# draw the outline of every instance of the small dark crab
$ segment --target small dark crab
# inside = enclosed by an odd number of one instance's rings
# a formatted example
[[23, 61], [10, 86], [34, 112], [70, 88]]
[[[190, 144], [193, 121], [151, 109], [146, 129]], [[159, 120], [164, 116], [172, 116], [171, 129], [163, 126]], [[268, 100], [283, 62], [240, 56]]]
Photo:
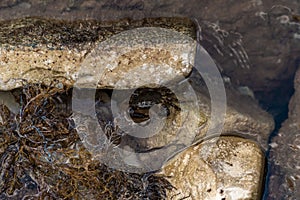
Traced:
[[134, 122], [139, 123], [147, 120], [150, 119], [149, 113], [149, 109], [154, 105], [158, 105], [157, 115], [164, 117], [168, 117], [172, 112], [181, 110], [179, 104], [179, 102], [175, 95], [172, 91], [167, 88], [162, 88], [153, 89], [149, 88], [140, 88], [136, 90], [135, 91], [131, 96], [129, 103], [129, 106], [128, 111], [130, 115]]
[[[115, 101], [112, 99], [112, 91], [108, 90], [98, 90], [96, 94], [96, 110], [98, 121], [103, 130], [106, 134], [106, 136], [112, 139], [114, 144], [118, 144], [120, 141], [120, 137], [124, 135], [124, 132], [119, 128], [118, 123], [118, 117], [126, 118], [128, 121], [128, 124], [134, 126], [134, 123], [140, 123], [141, 125], [150, 121], [151, 119], [151, 109], [161, 118], [165, 118], [173, 116], [176, 112], [180, 112], [181, 110], [179, 103], [179, 101], [174, 93], [170, 89], [163, 87], [160, 88], [140, 88], [135, 90], [131, 95], [128, 102], [122, 102], [119, 106], [125, 106], [125, 109], [123, 109], [122, 113], [114, 113], [118, 115], [116, 117], [112, 112], [112, 101]], [[127, 119], [127, 115], [130, 118]]]

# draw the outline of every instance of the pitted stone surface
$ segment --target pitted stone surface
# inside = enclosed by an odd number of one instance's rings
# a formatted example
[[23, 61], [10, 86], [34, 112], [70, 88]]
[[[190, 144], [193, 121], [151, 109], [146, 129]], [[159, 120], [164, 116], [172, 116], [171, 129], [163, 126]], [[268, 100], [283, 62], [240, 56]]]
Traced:
[[79, 87], [92, 87], [98, 82], [97, 88], [129, 89], [143, 87], [156, 87], [169, 84], [183, 80], [191, 72], [194, 62], [197, 42], [192, 38], [180, 33], [168, 29], [149, 27], [145, 27], [123, 32], [112, 37], [98, 44], [85, 59], [82, 63], [78, 73], [75, 74]]
[[159, 174], [166, 177], [176, 189], [168, 194], [169, 199], [179, 199], [183, 198], [199, 200], [198, 199], [208, 200], [237, 199], [242, 200], [259, 199], [261, 195], [264, 169], [264, 154], [258, 145], [249, 140], [237, 137], [221, 137], [207, 140], [200, 144], [188, 148], [181, 153], [170, 159], [165, 165]]
[[299, 198], [300, 194], [300, 151], [300, 120], [299, 116], [300, 110], [299, 102], [300, 98], [300, 71], [298, 70], [295, 76], [294, 83], [295, 92], [289, 103], [289, 113], [288, 118], [282, 125], [278, 133], [272, 140], [270, 144], [270, 164], [269, 173], [270, 175], [269, 180], [269, 190], [268, 199], [272, 200], [281, 199], [295, 199]]
[[[153, 81], [153, 88], [160, 84], [166, 84], [170, 81], [181, 80], [191, 72], [196, 45], [194, 40], [196, 32], [194, 23], [190, 19], [180, 18], [168, 18], [146, 19], [134, 21], [126, 20], [120, 20], [116, 22], [78, 21], [73, 22], [35, 18], [22, 19], [0, 22], [0, 90], [10, 90], [22, 86], [22, 84], [43, 82], [48, 85], [55, 80], [68, 85], [73, 85], [77, 78], [99, 81], [98, 88], [113, 88], [124, 89], [140, 87], [146, 82]], [[100, 67], [98, 58], [102, 58], [107, 62]], [[99, 74], [98, 68], [104, 69], [104, 74]], [[103, 41], [107, 48], [100, 50]], [[136, 30], [140, 27], [145, 27], [141, 30], [132, 32], [128, 31]], [[91, 65], [85, 65], [92, 60], [96, 62]], [[96, 68], [91, 71], [88, 67]], [[81, 69], [84, 73], [79, 74]]]

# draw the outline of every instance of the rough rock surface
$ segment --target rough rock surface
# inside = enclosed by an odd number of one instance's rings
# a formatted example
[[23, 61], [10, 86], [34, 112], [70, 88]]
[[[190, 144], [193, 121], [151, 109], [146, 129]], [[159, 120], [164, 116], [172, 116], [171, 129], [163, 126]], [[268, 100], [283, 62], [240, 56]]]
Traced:
[[[137, 88], [151, 83], [155, 85], [164, 84], [177, 80], [181, 80], [190, 73], [196, 48], [195, 35], [195, 26], [190, 20], [183, 18], [163, 18], [154, 20], [148, 19], [137, 21], [124, 20], [117, 23], [102, 23], [95, 21], [76, 21], [75, 23], [35, 18], [26, 18], [21, 20], [4, 21], [0, 23], [0, 90], [9, 90], [20, 86], [25, 83], [44, 82], [49, 85], [55, 79], [72, 86], [75, 81], [87, 82], [97, 84], [98, 88], [116, 88], [120, 89]], [[142, 26], [146, 28], [136, 30], [134, 29]]]
[[[273, 101], [280, 100], [285, 97], [289, 90], [290, 84], [282, 84], [287, 80], [291, 80], [297, 64], [299, 61], [299, 48], [300, 44], [299, 35], [299, 15], [300, 5], [298, 0], [253, 0], [231, 1], [231, 2], [216, 0], [211, 1], [205, 0], [192, 0], [187, 3], [179, 0], [165, 1], [150, 1], [134, 0], [98, 1], [94, 0], [62, 1], [48, 0], [44, 1], [34, 0], [15, 0], [11, 1], [5, 0], [0, 2], [0, 19], [7, 19], [16, 18], [33, 15], [40, 16], [47, 16], [68, 19], [83, 19], [90, 18], [112, 20], [126, 17], [139, 18], [147, 17], [174, 16], [181, 15], [195, 17], [199, 22], [202, 27], [203, 44], [206, 48], [216, 59], [225, 72], [231, 77], [231, 80], [238, 84], [251, 86], [257, 96], [270, 97], [265, 101]], [[236, 58], [234, 62], [228, 55], [238, 53], [229, 48], [237, 45], [240, 51], [244, 50], [248, 53], [249, 59], [245, 64], [250, 64], [250, 69], [241, 64]], [[288, 178], [284, 187], [294, 188], [294, 184], [290, 181]], [[287, 159], [285, 148], [279, 152]], [[276, 190], [278, 185], [274, 185], [274, 194], [280, 195]], [[271, 92], [273, 91], [278, 92], [281, 90], [282, 96]], [[281, 183], [278, 174], [274, 177]], [[244, 45], [241, 46], [242, 40]], [[213, 35], [216, 37], [209, 37]]]
[[120, 33], [97, 45], [96, 49], [92, 51], [88, 54], [80, 65], [79, 73], [75, 73], [78, 78], [77, 82], [80, 87], [91, 84], [97, 84], [98, 88], [129, 89], [143, 87], [156, 87], [182, 81], [191, 71], [193, 66], [196, 49], [196, 41], [192, 38], [174, 31], [158, 28], [148, 27], [150, 28], [141, 28]]
[[[101, 156], [101, 160], [105, 161], [108, 165], [127, 171], [140, 172], [147, 172], [159, 169], [164, 161], [176, 152], [192, 144], [193, 141], [198, 133], [197, 129], [207, 122], [207, 118], [204, 114], [194, 107], [196, 100], [189, 103], [182, 103], [177, 107], [176, 99], [167, 102], [165, 98], [173, 97], [169, 94], [163, 94], [167, 91], [163, 89], [148, 89], [151, 91], [143, 92], [139, 96], [136, 91], [133, 95], [137, 102], [123, 102], [121, 97], [110, 99], [105, 92], [99, 91], [100, 95], [102, 99], [98, 100], [103, 106], [97, 107], [96, 112], [99, 119], [94, 118], [95, 112], [85, 112], [84, 108], [81, 112], [80, 105], [83, 108], [94, 106], [93, 100], [81, 98], [73, 102], [73, 113], [72, 118], [76, 124], [76, 129], [84, 144], [95, 157]], [[132, 117], [128, 111], [130, 107], [134, 107], [135, 105], [144, 102], [150, 102], [148, 110], [145, 110], [145, 116], [149, 111], [149, 116], [144, 119], [140, 117]], [[101, 130], [101, 125], [104, 127], [111, 127], [120, 138], [118, 143], [113, 145], [113, 139], [109, 140]], [[121, 101], [121, 105], [115, 105], [117, 100]], [[99, 120], [105, 120], [104, 124], [98, 123]], [[121, 90], [122, 95], [127, 91]], [[162, 100], [157, 96], [162, 95]], [[120, 110], [114, 113], [114, 109]], [[149, 97], [145, 98], [148, 93]], [[87, 104], [90, 100], [91, 104]], [[137, 119], [141, 121], [136, 122]]]
[[[203, 37], [202, 43], [209, 52], [218, 62], [225, 73], [229, 75], [237, 84], [250, 86], [257, 94], [264, 97], [268, 97], [273, 100], [277, 96], [273, 94], [274, 88], [282, 90], [284, 95], [290, 85], [282, 85], [283, 81], [291, 80], [296, 69], [295, 63], [299, 62], [299, 48], [300, 44], [299, 35], [299, 14], [300, 6], [298, 0], [247, 0], [227, 2], [218, 0], [192, 0], [186, 3], [179, 0], [163, 1], [122, 0], [112, 1], [81, 0], [75, 1], [61, 1], [47, 0], [42, 2], [38, 0], [20, 0], [16, 1], [1, 1], [0, 7], [1, 11], [0, 19], [7, 19], [18, 18], [26, 16], [47, 16], [68, 19], [85, 19], [89, 18], [106, 20], [119, 19], [126, 17], [140, 19], [145, 17], [178, 16], [185, 16], [197, 19], [202, 27]], [[247, 56], [243, 55], [243, 51], [247, 52], [249, 59], [246, 63], [242, 60], [247, 60]], [[239, 55], [240, 60], [234, 58], [233, 54]], [[239, 50], [234, 50], [236, 46]], [[250, 65], [248, 70], [246, 65]]]
[[259, 199], [261, 195], [261, 191], [264, 172], [264, 155], [259, 146], [251, 141], [237, 137], [221, 137], [207, 140], [200, 144], [190, 147], [169, 160], [164, 166], [160, 174], [168, 179], [175, 188], [174, 190], [168, 193], [168, 199], [192, 199], [197, 200], [201, 199], [206, 200], [215, 199], [219, 200], [224, 199]]
[[[192, 38], [195, 37], [195, 28], [190, 20], [182, 19], [159, 19], [155, 22], [150, 20], [132, 21], [120, 21], [117, 30], [116, 25], [112, 28], [111, 24], [97, 24], [97, 22], [84, 22], [68, 23], [60, 21], [51, 21], [35, 18], [29, 18], [15, 21], [7, 21], [3, 22], [2, 31], [3, 37], [1, 38], [3, 55], [2, 63], [3, 87], [8, 86], [7, 90], [23, 82], [16, 81], [19, 78], [27, 79], [26, 74], [30, 77], [45, 81], [45, 77], [60, 79], [62, 76], [66, 76], [66, 83], [72, 83], [72, 66], [80, 66], [80, 61], [86, 67], [94, 70], [84, 70], [84, 77], [80, 77], [83, 84], [88, 83], [93, 79], [93, 75], [101, 73], [95, 69], [95, 61], [110, 62], [111, 55], [118, 54], [122, 55], [118, 63], [124, 69], [114, 71], [114, 66], [111, 66], [111, 71], [106, 73], [107, 77], [111, 74], [119, 80], [120, 74], [127, 72], [126, 67], [129, 66], [133, 68], [138, 67], [149, 57], [149, 63], [157, 62], [157, 56], [163, 57], [163, 61], [169, 62], [171, 67], [164, 70], [155, 71], [146, 73], [144, 77], [139, 80], [143, 84], [157, 79], [159, 73], [163, 74], [158, 80], [157, 84], [162, 84], [161, 81], [169, 82], [183, 77], [189, 73], [191, 66], [184, 64], [189, 62], [193, 63], [192, 55], [195, 45], [193, 40], [180, 34], [178, 35], [168, 31], [154, 32], [149, 35], [139, 32], [145, 42], [149, 36], [149, 41], [146, 46], [157, 40], [154, 46], [159, 50], [154, 52], [151, 48], [146, 49], [143, 45], [139, 46], [139, 41], [134, 39], [134, 35], [129, 35], [125, 33], [123, 37], [118, 38], [110, 35], [112, 35], [119, 31], [128, 29], [128, 22], [130, 27], [149, 26], [159, 26], [174, 29], [186, 34]], [[232, 133], [249, 137], [258, 141], [264, 148], [268, 137], [273, 128], [273, 121], [270, 116], [261, 110], [256, 103], [246, 98], [240, 97], [239, 93], [233, 94], [229, 90], [229, 103], [228, 112], [225, 118], [225, 125], [222, 133]], [[210, 107], [210, 100], [199, 93], [200, 97], [200, 113], [188, 115], [188, 120], [184, 121], [179, 120], [180, 117], [176, 116], [169, 121], [168, 125], [172, 124], [175, 118], [176, 128], [170, 131], [168, 128], [158, 133], [167, 133], [172, 132], [172, 134], [162, 134], [139, 142], [140, 150], [146, 150], [163, 147], [172, 139], [178, 136], [179, 131], [178, 127], [189, 127], [191, 133], [188, 137], [190, 142], [195, 137], [195, 142], [202, 138], [206, 132], [207, 126], [201, 129], [199, 132], [195, 131], [198, 124], [202, 125], [204, 116], [206, 122], [209, 117]], [[135, 79], [128, 75], [126, 83], [100, 79], [106, 83], [100, 82], [100, 87], [135, 88], [141, 86], [131, 80]], [[88, 55], [86, 49], [89, 44], [98, 40], [103, 41], [108, 37], [114, 38], [103, 47], [94, 49]], [[115, 46], [123, 43], [130, 43], [138, 49], [127, 54], [119, 53]], [[173, 76], [162, 73], [170, 70], [174, 71]], [[145, 57], [139, 54], [139, 48], [143, 48]], [[18, 37], [9, 37], [12, 33], [17, 34]], [[63, 29], [67, 29], [71, 33], [75, 32], [77, 34], [70, 34]], [[234, 99], [241, 99], [241, 105]], [[59, 35], [53, 38], [54, 31]], [[163, 37], [163, 43], [159, 43], [162, 35]], [[183, 63], [187, 68], [182, 71]], [[102, 49], [109, 49], [108, 53]], [[194, 110], [190, 106], [187, 110]], [[171, 49], [174, 55], [170, 56]], [[32, 35], [27, 35], [29, 30]], [[181, 112], [184, 116], [188, 113]], [[9, 27], [10, 32], [5, 31]], [[21, 65], [25, 68], [16, 67]], [[86, 60], [82, 61], [84, 55]], [[139, 75], [143, 72], [137, 71]], [[153, 37], [158, 34], [160, 37]], [[7, 66], [12, 66], [12, 68], [7, 68]], [[53, 30], [49, 27], [55, 27]], [[260, 116], [258, 119], [254, 116]], [[148, 29], [145, 33], [149, 33]]]
[[259, 107], [257, 101], [253, 100], [250, 96], [246, 96], [242, 94], [235, 90], [228, 89], [226, 93], [227, 97], [227, 106], [228, 104], [227, 110], [223, 132], [224, 134], [229, 133], [240, 135], [253, 140], [260, 144], [263, 149], [267, 150], [268, 139], [271, 133], [274, 129], [274, 120], [271, 115]]
[[[141, 104], [144, 102], [152, 102], [154, 103], [149, 112], [160, 113], [160, 111], [153, 108], [159, 103], [167, 108], [169, 113], [166, 117], [160, 118], [157, 124], [157, 117], [149, 115], [150, 119], [137, 123], [130, 116], [129, 111], [132, 106], [132, 102], [126, 100], [123, 101], [121, 96], [115, 97], [105, 97], [105, 94], [99, 95], [106, 98], [100, 102], [106, 102], [105, 105], [97, 110], [104, 119], [109, 119], [121, 137], [121, 141], [118, 145], [119, 148], [126, 149], [128, 154], [122, 158], [112, 159], [122, 166], [131, 165], [144, 170], [142, 171], [159, 169], [164, 161], [170, 156], [186, 147], [198, 142], [202, 140], [206, 137], [211, 137], [207, 132], [210, 124], [213, 128], [219, 126], [220, 122], [211, 120], [211, 111], [210, 100], [204, 88], [199, 86], [195, 90], [198, 100], [193, 100], [191, 96], [185, 96], [185, 99], [179, 105], [178, 99], [163, 89], [151, 89], [145, 93], [138, 94], [137, 89], [131, 96], [136, 99], [135, 105]], [[217, 135], [235, 135], [245, 137], [257, 142], [260, 147], [266, 150], [268, 138], [274, 127], [274, 123], [273, 118], [259, 107], [257, 103], [250, 96], [244, 96], [232, 88], [227, 86], [227, 109], [224, 121], [225, 123], [220, 133], [214, 132]], [[101, 139], [98, 135], [104, 135], [99, 133], [100, 127], [95, 129], [99, 124], [93, 117], [93, 112], [77, 111], [77, 104], [73, 104], [73, 111], [75, 112], [72, 118], [78, 126], [77, 130], [87, 147], [91, 149], [95, 156], [99, 155], [105, 149], [107, 144], [105, 137]], [[92, 101], [83, 95], [83, 98], [78, 98], [78, 106], [89, 107], [94, 106]], [[183, 88], [186, 93], [193, 88], [191, 87]], [[111, 155], [106, 155], [106, 157], [111, 158], [118, 152]], [[118, 112], [112, 113], [108, 110], [118, 110]], [[121, 95], [128, 92], [120, 90]], [[118, 100], [122, 102], [119, 104], [114, 102]], [[162, 98], [160, 101], [159, 92]], [[121, 164], [122, 159], [125, 163]], [[169, 98], [175, 98], [170, 101]], [[91, 104], [87, 105], [90, 100]], [[158, 107], [156, 109], [162, 109]]]
[[279, 199], [298, 199], [300, 195], [300, 128], [300, 108], [299, 104], [300, 98], [300, 71], [298, 70], [295, 76], [294, 84], [295, 92], [290, 102], [289, 107], [289, 117], [283, 124], [277, 135], [273, 139], [271, 144], [270, 157], [270, 162], [271, 166], [270, 170], [269, 191], [268, 199], [272, 200]]
[[[253, 140], [260, 144], [263, 149], [267, 150], [268, 146], [268, 139], [271, 133], [274, 129], [274, 120], [271, 115], [259, 107], [258, 102], [250, 96], [242, 93], [235, 88], [230, 85], [226, 84], [225, 86], [226, 92], [226, 113], [224, 121], [224, 125], [222, 129], [222, 134], [228, 134], [228, 133], [248, 138]], [[198, 73], [192, 73], [189, 79], [193, 88], [194, 88], [197, 95], [200, 111], [204, 113], [207, 118], [209, 122], [207, 123], [212, 123], [212, 127], [217, 126], [220, 122], [218, 121], [212, 122], [209, 120], [211, 116], [211, 100], [209, 92], [205, 89], [205, 85], [201, 82], [201, 78]], [[198, 134], [202, 136], [206, 133], [208, 127], [206, 126], [199, 131], [203, 134]]]
[[[148, 152], [148, 154], [141, 154], [135, 158], [130, 158], [145, 165], [152, 166], [153, 170], [159, 168], [166, 158], [177, 151], [203, 139], [205, 137], [210, 137], [207, 133], [208, 125], [218, 126], [219, 122], [211, 121], [211, 111], [210, 100], [204, 88], [193, 82], [192, 87], [182, 87], [180, 94], [185, 94], [180, 104], [174, 95], [170, 89], [151, 89], [140, 93], [136, 90], [133, 94], [129, 93], [135, 102], [124, 100], [122, 96], [127, 94], [126, 90], [116, 91], [123, 95], [110, 97], [104, 92], [100, 92], [98, 101], [104, 106], [95, 109], [101, 119], [105, 121], [102, 124], [103, 127], [110, 126], [118, 127], [119, 133], [122, 137], [120, 148], [126, 148], [130, 147], [132, 151], [143, 152]], [[227, 109], [224, 121], [226, 121], [222, 130], [222, 134], [226, 134], [237, 135], [251, 139], [257, 142], [260, 146], [266, 150], [267, 140], [274, 127], [274, 123], [272, 118], [269, 114], [262, 110], [252, 98], [241, 94], [233, 88], [228, 86], [227, 89]], [[94, 128], [99, 127], [97, 130], [101, 130], [97, 121], [93, 117], [95, 113], [81, 113], [88, 108], [93, 107], [95, 103], [92, 97], [87, 97], [88, 92], [83, 92], [83, 98], [78, 98], [74, 97], [72, 105], [74, 113], [73, 118], [77, 127], [77, 131], [91, 151], [98, 147], [102, 149], [108, 144], [105, 138], [100, 139], [99, 134]], [[154, 106], [148, 111], [158, 114], [158, 116], [149, 116], [151, 120], [147, 120], [143, 122], [135, 122], [129, 115], [130, 106], [137, 106], [148, 101], [149, 106], [156, 105], [159, 107]], [[1, 98], [4, 103], [13, 110], [17, 112], [19, 106], [11, 103], [14, 103], [12, 96], [7, 92], [1, 92]], [[188, 92], [192, 92], [194, 87], [199, 102], [191, 96], [187, 96]], [[162, 158], [159, 161], [146, 163], [158, 157]], [[145, 126], [138, 126], [148, 121], [152, 123]], [[112, 113], [111, 109], [117, 109], [117, 112]], [[192, 81], [200, 80], [191, 77]], [[178, 92], [180, 86], [175, 86]], [[115, 101], [121, 101], [118, 106]], [[107, 124], [107, 121], [113, 122], [113, 124]], [[138, 165], [135, 167], [144, 167]], [[99, 152], [94, 153], [99, 155]], [[197, 108], [197, 102], [199, 107]]]

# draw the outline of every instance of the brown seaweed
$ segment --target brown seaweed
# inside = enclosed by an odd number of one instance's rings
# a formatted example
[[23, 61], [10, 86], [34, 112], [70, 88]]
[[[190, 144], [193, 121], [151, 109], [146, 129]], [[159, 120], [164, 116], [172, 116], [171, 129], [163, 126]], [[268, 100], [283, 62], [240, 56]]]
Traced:
[[153, 174], [136, 174], [124, 172], [109, 168], [97, 160], [93, 160], [91, 155], [85, 148], [81, 142], [69, 117], [72, 113], [69, 105], [69, 100], [72, 93], [72, 89], [63, 87], [45, 86], [41, 84], [29, 84], [12, 92], [21, 106], [19, 113], [15, 115], [9, 111], [5, 105], [0, 105], [0, 113], [3, 119], [0, 125], [0, 199], [19, 199], [23, 198], [28, 199], [162, 199], [166, 198], [166, 190], [173, 188], [164, 178], [154, 176]]

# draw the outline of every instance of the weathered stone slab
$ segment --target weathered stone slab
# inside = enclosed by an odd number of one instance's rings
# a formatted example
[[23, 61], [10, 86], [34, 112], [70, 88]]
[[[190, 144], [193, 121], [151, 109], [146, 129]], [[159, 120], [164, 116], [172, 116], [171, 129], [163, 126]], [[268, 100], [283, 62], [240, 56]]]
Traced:
[[[193, 58], [196, 45], [194, 40], [196, 32], [194, 23], [187, 18], [169, 18], [147, 19], [136, 21], [124, 20], [108, 23], [103, 23], [96, 21], [80, 21], [70, 22], [51, 19], [29, 18], [0, 22], [0, 90], [10, 90], [20, 86], [26, 82], [30, 83], [41, 82], [48, 84], [57, 79], [67, 85], [73, 85], [77, 78], [81, 78], [85, 80], [92, 78], [99, 81], [98, 88], [111, 88], [126, 89], [142, 86], [144, 80], [152, 80], [153, 84], [166, 84], [168, 81], [182, 79], [189, 74], [192, 68]], [[126, 32], [140, 27], [149, 27], [143, 31]], [[118, 81], [124, 77], [131, 81], [115, 85]], [[99, 68], [104, 69], [103, 74], [97, 74]], [[87, 73], [75, 74], [81, 70]], [[105, 46], [100, 44], [106, 40]], [[123, 34], [118, 37], [119, 32]], [[91, 63], [92, 60], [98, 63]], [[98, 61], [95, 57], [100, 58]], [[103, 59], [103, 63], [99, 63]]]
[[159, 174], [166, 177], [176, 189], [168, 193], [168, 199], [182, 199], [182, 198], [199, 200], [218, 199], [260, 199], [262, 188], [262, 184], [264, 172], [264, 154], [258, 145], [249, 140], [237, 137], [221, 137], [207, 140], [200, 144], [190, 147], [181, 153], [170, 159], [164, 166], [162, 170]]

